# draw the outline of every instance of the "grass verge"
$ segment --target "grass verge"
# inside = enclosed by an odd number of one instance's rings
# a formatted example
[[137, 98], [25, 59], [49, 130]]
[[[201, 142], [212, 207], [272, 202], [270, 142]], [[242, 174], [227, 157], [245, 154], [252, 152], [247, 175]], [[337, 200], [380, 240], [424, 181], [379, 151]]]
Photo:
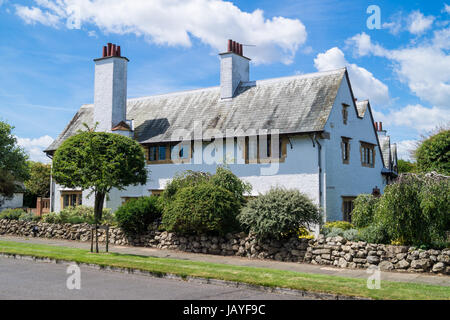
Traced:
[[382, 281], [380, 289], [371, 290], [367, 288], [366, 279], [361, 279], [279, 270], [264, 268], [238, 266], [165, 258], [159, 258], [127, 254], [107, 253], [91, 254], [88, 250], [57, 246], [32, 244], [6, 241], [0, 241], [0, 253], [26, 255], [38, 257], [64, 260], [108, 266], [143, 270], [158, 274], [173, 274], [182, 277], [190, 276], [224, 280], [271, 287], [277, 287], [349, 296], [365, 297], [375, 299], [450, 299], [450, 287], [399, 282]]

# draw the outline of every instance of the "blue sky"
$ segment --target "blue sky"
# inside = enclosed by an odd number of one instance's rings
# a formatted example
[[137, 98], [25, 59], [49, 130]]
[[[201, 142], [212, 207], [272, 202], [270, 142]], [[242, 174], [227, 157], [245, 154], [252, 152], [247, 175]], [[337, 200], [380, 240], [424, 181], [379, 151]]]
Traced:
[[[225, 50], [227, 38], [256, 47], [244, 47], [244, 53], [252, 59], [251, 80], [263, 79], [333, 69], [347, 65], [355, 94], [358, 99], [370, 99], [376, 121], [382, 121], [392, 140], [398, 143], [401, 157], [406, 158], [415, 141], [438, 125], [448, 125], [450, 121], [450, 6], [443, 1], [356, 1], [342, 0], [216, 1], [200, 0], [190, 1], [136, 0], [132, 1], [110, 0], [46, 0], [24, 1], [0, 0], [0, 119], [15, 126], [14, 133], [33, 160], [48, 161], [42, 151], [63, 129], [80, 106], [93, 101], [94, 65], [92, 59], [101, 56], [101, 47], [109, 41], [121, 45], [123, 54], [130, 59], [128, 74], [128, 96], [133, 97], [219, 85], [219, 62], [217, 53]], [[366, 22], [371, 15], [366, 12], [370, 4], [380, 7], [380, 29], [369, 29]]]

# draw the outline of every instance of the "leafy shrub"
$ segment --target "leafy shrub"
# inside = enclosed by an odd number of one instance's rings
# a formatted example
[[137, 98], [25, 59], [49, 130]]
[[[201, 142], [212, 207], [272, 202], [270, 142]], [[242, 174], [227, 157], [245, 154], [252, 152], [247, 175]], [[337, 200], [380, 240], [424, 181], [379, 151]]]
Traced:
[[239, 212], [240, 204], [233, 193], [223, 187], [217, 186], [210, 182], [204, 182], [194, 186], [184, 187], [178, 190], [172, 200], [165, 205], [162, 222], [163, 226], [166, 230], [176, 232], [182, 234], [224, 234], [238, 229], [236, 218], [236, 214]]
[[[84, 223], [93, 224], [95, 223], [94, 214], [94, 208], [80, 205], [81, 206], [70, 206], [65, 208], [58, 213], [51, 212], [43, 215], [42, 217], [42, 221], [48, 223], [52, 223], [61, 224], [65, 223], [74, 224], [79, 224]], [[103, 209], [102, 220], [99, 222], [102, 224], [112, 224], [116, 221], [110, 209], [106, 208]]]
[[341, 228], [336, 227], [332, 227], [330, 230], [329, 228], [325, 235], [326, 237], [330, 237], [343, 236], [344, 234], [344, 230]]
[[206, 183], [211, 183], [217, 187], [221, 187], [231, 192], [242, 206], [245, 202], [244, 194], [251, 192], [251, 185], [242, 181], [228, 169], [223, 167], [218, 167], [214, 176], [209, 173], [192, 171], [188, 170], [177, 174], [166, 187], [166, 188], [163, 194], [163, 199], [171, 201], [176, 194], [178, 190], [186, 187], [190, 187]]
[[23, 212], [20, 216], [18, 220], [21, 221], [32, 221], [35, 219], [33, 219], [35, 215], [31, 212], [27, 212], [23, 211]]
[[321, 220], [321, 214], [319, 209], [308, 197], [296, 190], [288, 190], [281, 188], [273, 188], [265, 194], [261, 195], [247, 203], [238, 216], [239, 222], [246, 228], [255, 234], [260, 238], [273, 238], [280, 239], [287, 236], [291, 236], [295, 231], [302, 227], [310, 229], [315, 224], [319, 224]]
[[450, 228], [450, 214], [450, 187], [448, 179], [435, 178], [430, 176], [411, 174], [405, 174], [400, 176], [395, 183], [386, 187], [384, 195], [380, 199], [376, 208], [375, 221], [383, 226], [386, 231], [390, 241], [401, 239], [405, 244], [418, 246], [423, 245], [430, 245], [434, 243], [442, 243], [446, 236], [445, 232]]
[[352, 212], [352, 223], [358, 228], [362, 228], [366, 227], [372, 223], [374, 219], [375, 207], [379, 199], [370, 194], [360, 194], [354, 201], [354, 208]]
[[[210, 233], [223, 234], [227, 232], [236, 231], [239, 229], [236, 216], [245, 202], [244, 194], [251, 191], [251, 186], [241, 180], [228, 169], [222, 167], [218, 167], [214, 175], [207, 173], [191, 171], [187, 171], [176, 175], [174, 179], [167, 185], [164, 193], [162, 202], [163, 212], [162, 227], [170, 231], [175, 231], [179, 233]], [[210, 195], [207, 194], [212, 191]]]
[[386, 229], [382, 224], [378, 223], [374, 223], [360, 230], [359, 235], [360, 240], [368, 242], [368, 243], [387, 244], [391, 241], [388, 239], [390, 239]]
[[24, 210], [20, 209], [6, 209], [1, 212], [0, 213], [0, 219], [15, 220], [19, 220], [22, 214], [26, 213]]
[[330, 222], [326, 222], [321, 229], [321, 231], [320, 232], [326, 236], [330, 233], [333, 228], [337, 228], [342, 230], [343, 231], [351, 229], [354, 227], [351, 223], [344, 221], [332, 221]]
[[136, 199], [132, 199], [125, 203], [120, 207], [118, 209], [115, 214], [119, 226], [126, 234], [133, 235], [143, 234], [148, 228], [148, 226], [160, 218], [162, 214], [158, 203], [159, 201], [157, 196], [152, 196], [148, 197], [143, 197]]
[[342, 235], [346, 240], [351, 241], [356, 241], [360, 240], [360, 235], [358, 230], [356, 229], [349, 229], [344, 231], [343, 230], [343, 235]]
[[304, 227], [300, 227], [298, 231], [298, 238], [301, 239], [314, 239], [314, 234], [311, 233], [311, 231]]

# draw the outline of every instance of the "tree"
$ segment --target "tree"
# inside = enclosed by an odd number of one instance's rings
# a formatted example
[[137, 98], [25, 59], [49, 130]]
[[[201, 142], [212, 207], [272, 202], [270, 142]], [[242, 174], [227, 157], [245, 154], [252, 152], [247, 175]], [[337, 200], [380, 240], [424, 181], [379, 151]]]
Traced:
[[17, 145], [17, 139], [12, 133], [13, 127], [4, 122], [0, 121], [0, 195], [2, 199], [11, 197], [14, 193], [17, 187], [17, 182], [23, 181], [28, 178], [28, 168], [26, 162], [28, 157], [23, 149]]
[[450, 175], [450, 130], [446, 129], [442, 129], [437, 133], [427, 138], [421, 142], [415, 152], [415, 157], [417, 161], [417, 167], [419, 171], [424, 172], [435, 171], [446, 175]]
[[147, 177], [147, 172], [145, 168], [145, 161], [143, 148], [135, 141], [127, 137], [116, 134], [87, 130], [67, 139], [56, 151], [53, 158], [53, 176], [56, 182], [66, 187], [87, 189], [91, 190], [95, 197], [94, 212], [95, 224], [96, 252], [98, 252], [98, 240], [97, 233], [98, 223], [101, 219], [105, 197], [112, 188], [123, 189], [129, 185], [145, 184]]
[[30, 169], [30, 175], [29, 179], [24, 182], [25, 186], [28, 192], [34, 195], [42, 197], [48, 197], [50, 192], [50, 185], [51, 167], [49, 164], [45, 164], [38, 162], [29, 161], [28, 165]]
[[414, 172], [416, 169], [416, 164], [412, 162], [405, 160], [399, 159], [397, 163], [398, 171], [399, 174], [402, 173]]

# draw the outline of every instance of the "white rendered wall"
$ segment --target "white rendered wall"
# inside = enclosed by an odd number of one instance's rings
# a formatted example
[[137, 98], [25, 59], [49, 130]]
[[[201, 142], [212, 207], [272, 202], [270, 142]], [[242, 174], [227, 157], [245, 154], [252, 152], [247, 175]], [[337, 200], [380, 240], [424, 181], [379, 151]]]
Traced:
[[[360, 150], [360, 141], [377, 144], [377, 140], [369, 110], [366, 110], [365, 115], [363, 119], [358, 118], [353, 103], [348, 85], [344, 77], [329, 118], [324, 129], [330, 133], [330, 140], [322, 139], [322, 144], [326, 150], [326, 162], [325, 166], [326, 182], [325, 197], [327, 212], [326, 217], [327, 221], [342, 220], [343, 215], [342, 210], [342, 196], [356, 196], [362, 193], [372, 193], [372, 189], [377, 187], [383, 192], [385, 184], [381, 173], [383, 166], [379, 147], [375, 146], [375, 163], [374, 168], [367, 167], [363, 167], [361, 163]], [[342, 136], [352, 138], [350, 141], [350, 153], [349, 164], [343, 164], [341, 146]], [[342, 103], [348, 104], [348, 118], [347, 125], [344, 126], [342, 112]]]
[[9, 199], [5, 199], [0, 207], [0, 211], [1, 211], [8, 208], [14, 208], [12, 209], [18, 208], [22, 208], [23, 206], [23, 193], [14, 193], [13, 197]]
[[125, 121], [126, 117], [127, 80], [127, 59], [120, 57], [107, 57], [95, 61], [95, 74], [94, 97], [94, 121], [99, 123], [96, 131], [111, 132], [112, 127], [116, 125], [121, 121]]
[[221, 94], [221, 98], [232, 98], [234, 93], [240, 82], [249, 82], [249, 59], [246, 58], [234, 53], [230, 52], [231, 53], [224, 53], [220, 55], [221, 62], [220, 73]]

